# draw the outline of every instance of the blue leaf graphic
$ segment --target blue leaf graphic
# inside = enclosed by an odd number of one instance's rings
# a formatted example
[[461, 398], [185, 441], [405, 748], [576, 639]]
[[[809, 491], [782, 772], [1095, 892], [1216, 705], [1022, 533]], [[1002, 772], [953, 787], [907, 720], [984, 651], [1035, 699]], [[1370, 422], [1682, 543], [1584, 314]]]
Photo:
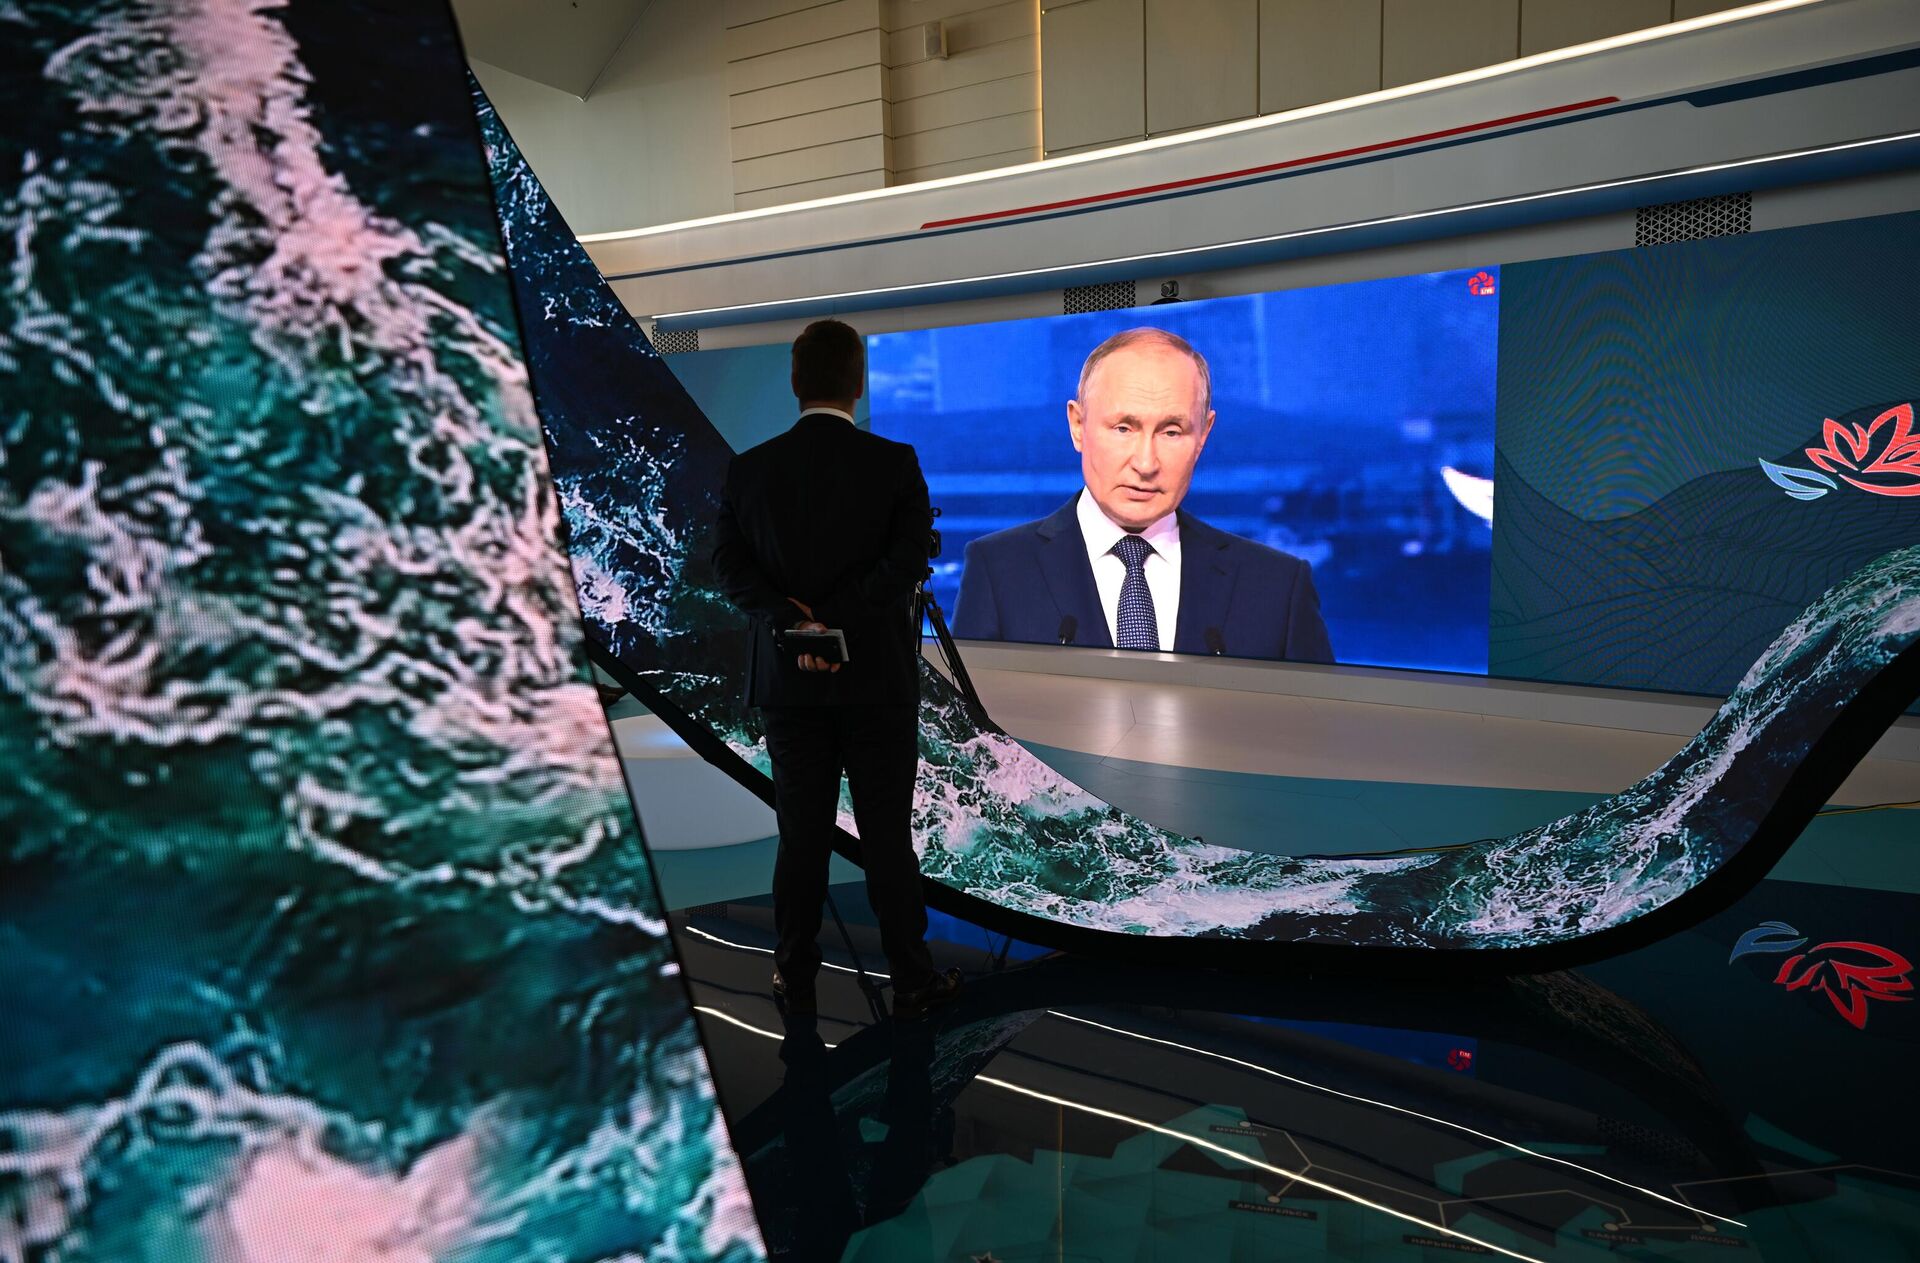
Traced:
[[1786, 491], [1789, 496], [1798, 500], [1813, 500], [1825, 495], [1828, 490], [1837, 488], [1837, 483], [1824, 473], [1780, 465], [1760, 458], [1758, 463], [1769, 479]]

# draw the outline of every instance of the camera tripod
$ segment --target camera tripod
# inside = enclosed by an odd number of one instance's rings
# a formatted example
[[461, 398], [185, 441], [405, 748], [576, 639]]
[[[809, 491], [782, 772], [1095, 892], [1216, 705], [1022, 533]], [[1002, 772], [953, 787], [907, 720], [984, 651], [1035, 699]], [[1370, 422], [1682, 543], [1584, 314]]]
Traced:
[[942, 610], [928, 586], [933, 573], [930, 566], [915, 590], [913, 602], [915, 635], [921, 642], [924, 654], [924, 643], [929, 632], [933, 637], [943, 672], [959, 693], [973, 723], [980, 728], [999, 734], [1003, 733], [989, 718], [962, 659]]

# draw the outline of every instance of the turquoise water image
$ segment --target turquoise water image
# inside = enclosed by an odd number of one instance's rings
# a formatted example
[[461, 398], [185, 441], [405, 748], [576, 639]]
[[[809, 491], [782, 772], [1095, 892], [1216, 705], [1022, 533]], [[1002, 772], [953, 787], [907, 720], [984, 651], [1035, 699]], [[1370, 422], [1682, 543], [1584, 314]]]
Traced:
[[4, 43], [0, 319], [0, 911], [0, 1259], [119, 1260], [755, 1260], [765, 1255], [709, 1079], [643, 843], [584, 658], [579, 619], [459, 53], [446, 9], [393, 3], [28, 3], [0, 6]]

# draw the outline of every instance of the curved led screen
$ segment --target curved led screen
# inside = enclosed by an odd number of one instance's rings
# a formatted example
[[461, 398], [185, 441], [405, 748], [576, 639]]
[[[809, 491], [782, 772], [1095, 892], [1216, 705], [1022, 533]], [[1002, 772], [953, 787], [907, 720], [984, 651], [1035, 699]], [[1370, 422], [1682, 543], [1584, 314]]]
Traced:
[[459, 50], [446, 6], [401, 2], [30, 3], [4, 6], [0, 215], [9, 263], [0, 299], [0, 1118], [0, 1259], [250, 1263], [665, 1259], [747, 1263], [765, 1255], [717, 1103], [641, 836], [590, 676]]

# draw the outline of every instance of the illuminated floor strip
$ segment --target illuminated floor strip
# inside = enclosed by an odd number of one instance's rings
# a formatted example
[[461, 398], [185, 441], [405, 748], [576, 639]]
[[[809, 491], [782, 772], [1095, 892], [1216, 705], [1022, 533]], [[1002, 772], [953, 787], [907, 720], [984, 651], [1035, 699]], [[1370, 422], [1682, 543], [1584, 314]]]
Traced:
[[[1160, 1134], [1245, 1165], [1252, 1166], [1348, 1202], [1507, 1257], [1531, 1263], [1547, 1263], [1543, 1258], [1518, 1252], [1370, 1200], [1301, 1172], [1294, 1172], [1212, 1141], [1138, 1118], [1036, 1090], [990, 1076], [978, 1075], [973, 1081], [1062, 1107]], [[717, 1018], [741, 1029], [775, 1040], [785, 1039], [782, 1034], [761, 1028], [708, 1006], [696, 1005], [694, 1010]]]
[[[778, 1040], [784, 1040], [784, 1035], [748, 1023], [714, 1007], [696, 1004], [693, 1007], [696, 1012], [710, 1016], [751, 1033]], [[837, 1044], [822, 1040], [823, 1047], [830, 1049], [837, 1048]]]
[[[1743, 1228], [1748, 1226], [1745, 1222], [1722, 1216], [1579, 1163], [1474, 1129], [1468, 1126], [1399, 1105], [1332, 1088], [1223, 1053], [1121, 1028], [1049, 1008], [1047, 1015], [1139, 1040], [1158, 1044], [1233, 1064], [1292, 1084], [1419, 1119], [1454, 1130], [1540, 1160], [1551, 1162], [1633, 1191], [1686, 1212]], [[687, 925], [685, 929], [717, 944], [741, 950], [771, 954], [773, 950], [731, 941]], [[856, 972], [843, 966], [827, 965], [843, 972]]]
[[1746, 1223], [1697, 1208], [1684, 1201], [1631, 1183], [1613, 1175], [1444, 1119], [1391, 1103], [1339, 1090], [1225, 1054], [1109, 1025], [1049, 1008], [1047, 1015], [1138, 1040], [1162, 1045], [1229, 1063], [1303, 1087], [1434, 1123], [1544, 1161], [1552, 1162], [1615, 1184], [1693, 1214], [1709, 1217], [1734, 1226], [1747, 1227]]
[[[688, 924], [681, 927], [684, 931], [721, 945], [741, 950], [770, 955], [775, 955], [774, 949], [739, 943], [727, 940]], [[821, 964], [823, 968], [849, 974], [860, 974], [860, 970], [851, 967], [839, 965], [822, 960]], [[890, 980], [891, 974], [875, 970], [866, 971], [866, 975], [870, 977]]]

